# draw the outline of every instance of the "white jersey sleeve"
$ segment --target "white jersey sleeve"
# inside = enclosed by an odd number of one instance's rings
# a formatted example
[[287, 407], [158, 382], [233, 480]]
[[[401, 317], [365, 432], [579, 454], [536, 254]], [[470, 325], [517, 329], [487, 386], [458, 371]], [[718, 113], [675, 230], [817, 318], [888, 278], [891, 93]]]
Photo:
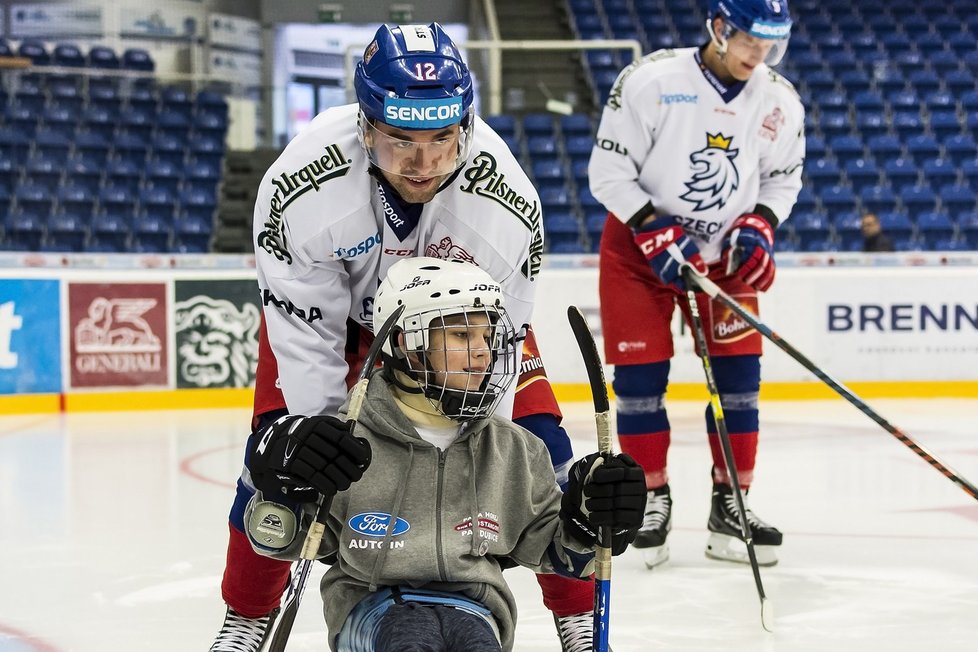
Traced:
[[761, 133], [774, 138], [773, 146], [760, 157], [759, 169], [760, 175], [760, 186], [757, 203], [769, 207], [781, 223], [788, 219], [802, 185], [802, 169], [805, 157], [804, 107], [793, 86], [777, 72], [769, 70], [766, 82], [775, 96], [782, 98], [779, 104], [783, 109], [783, 115], [769, 114], [762, 123]]

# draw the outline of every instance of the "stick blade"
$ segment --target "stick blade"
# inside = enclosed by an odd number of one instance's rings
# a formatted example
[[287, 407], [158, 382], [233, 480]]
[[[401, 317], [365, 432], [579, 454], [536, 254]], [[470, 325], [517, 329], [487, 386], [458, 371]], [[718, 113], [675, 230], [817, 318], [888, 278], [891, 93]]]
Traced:
[[288, 602], [282, 610], [281, 616], [274, 632], [269, 646], [266, 652], [284, 652], [297, 614], [299, 601], [295, 599]]
[[774, 632], [774, 610], [773, 603], [765, 597], [761, 599], [761, 619], [762, 627], [768, 632]]
[[576, 306], [569, 306], [567, 312], [569, 322], [582, 354], [590, 384], [595, 410], [598, 413], [608, 412], [610, 408], [607, 388], [601, 358], [587, 322], [581, 310]]

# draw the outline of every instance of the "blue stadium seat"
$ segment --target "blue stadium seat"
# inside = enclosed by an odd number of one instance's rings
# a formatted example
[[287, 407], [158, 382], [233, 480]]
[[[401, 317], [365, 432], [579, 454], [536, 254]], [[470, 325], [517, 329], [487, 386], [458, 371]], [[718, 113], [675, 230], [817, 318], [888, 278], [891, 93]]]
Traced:
[[514, 156], [518, 158], [522, 156], [521, 145], [521, 141], [516, 136], [510, 135], [500, 135], [501, 138]]
[[878, 51], [878, 42], [876, 36], [871, 32], [868, 31], [855, 34], [848, 34], [850, 48], [857, 53], [873, 52]]
[[125, 50], [122, 56], [121, 63], [122, 68], [128, 70], [151, 72], [155, 71], [155, 64], [148, 51], [138, 48], [130, 48]]
[[72, 138], [69, 131], [57, 128], [46, 124], [38, 128], [34, 136], [34, 148], [35, 152], [54, 158], [66, 159], [72, 147]]
[[931, 131], [937, 138], [943, 139], [961, 132], [961, 124], [954, 109], [946, 110], [931, 110], [928, 124]]
[[929, 60], [932, 53], [943, 50], [944, 46], [944, 40], [938, 33], [928, 32], [918, 35], [915, 39], [914, 43], [919, 52], [924, 53], [926, 58]]
[[901, 89], [887, 93], [887, 103], [892, 111], [919, 111], [920, 107], [920, 98], [916, 92], [912, 90]]
[[917, 182], [920, 174], [918, 166], [912, 159], [900, 157], [895, 158], [883, 157], [884, 162], [883, 170], [885, 178], [895, 186], [899, 186], [911, 185]]
[[552, 138], [555, 130], [554, 121], [552, 114], [546, 113], [529, 113], [524, 116], [522, 122], [522, 128], [528, 139], [543, 136]]
[[884, 134], [888, 131], [889, 126], [886, 116], [882, 110], [862, 110], [856, 113], [856, 124], [857, 132], [867, 139], [873, 136]]
[[814, 211], [816, 207], [816, 196], [811, 188], [804, 184], [798, 194], [795, 205], [793, 209], [795, 211], [807, 212]]
[[137, 164], [134, 159], [127, 157], [114, 157], [108, 161], [105, 172], [105, 182], [107, 186], [121, 189], [133, 196], [138, 192], [141, 184], [141, 177], [143, 172], [144, 166]]
[[960, 236], [974, 249], [978, 249], [978, 212], [970, 212], [957, 215], [957, 220]]
[[185, 140], [191, 128], [191, 122], [189, 117], [180, 112], [164, 107], [159, 113], [156, 118], [156, 126], [157, 130], [181, 138]]
[[92, 46], [88, 52], [88, 66], [93, 68], [106, 69], [118, 69], [121, 64], [119, 57], [112, 48], [105, 46]]
[[590, 136], [576, 135], [567, 138], [564, 144], [566, 152], [572, 163], [583, 160], [584, 161], [589, 161], [594, 142], [593, 138]]
[[815, 94], [822, 92], [827, 92], [833, 90], [836, 84], [836, 77], [832, 72], [825, 70], [812, 70], [801, 82]]
[[950, 35], [947, 39], [947, 46], [961, 56], [966, 53], [975, 51], [978, 47], [975, 36], [968, 32], [961, 31]]
[[167, 230], [171, 226], [177, 201], [176, 193], [165, 188], [158, 186], [154, 187], [143, 187], [139, 194], [139, 209], [138, 214], [147, 218], [165, 223]]
[[906, 213], [898, 211], [891, 211], [878, 214], [878, 216], [882, 230], [894, 240], [905, 240], [913, 237], [913, 224]]
[[[944, 50], [934, 52], [929, 55], [928, 60], [932, 69], [940, 75], [957, 68], [961, 59], [959, 55], [953, 52]], [[967, 58], [965, 58], [965, 65], [967, 65]]]
[[837, 136], [848, 134], [850, 130], [850, 119], [847, 111], [843, 110], [824, 110], [820, 111], [819, 128], [824, 136], [831, 139]]
[[91, 234], [87, 249], [91, 251], [112, 252], [124, 252], [128, 250], [131, 216], [127, 213], [125, 214], [116, 212], [113, 208], [106, 207], [99, 210], [94, 217], [90, 230]]
[[[924, 69], [926, 60], [924, 56], [919, 52], [907, 50], [902, 50], [895, 52], [889, 48], [891, 55], [891, 59], [903, 74], [910, 77], [915, 73]], [[896, 38], [906, 38], [906, 35], [898, 34]]]
[[832, 137], [829, 141], [829, 146], [832, 152], [839, 160], [844, 165], [847, 160], [854, 158], [858, 158], [864, 156], [864, 146], [860, 136], [844, 135]]
[[823, 138], [813, 135], [806, 136], [806, 158], [822, 157], [826, 155], [827, 147]]
[[903, 90], [906, 86], [907, 82], [905, 75], [897, 69], [894, 68], [890, 69], [884, 69], [876, 73], [874, 77], [875, 84], [878, 89], [885, 94], [889, 94], [895, 92]]
[[882, 95], [878, 91], [870, 90], [860, 91], [852, 95], [852, 104], [858, 111], [867, 110], [880, 111], [884, 109], [884, 104]]
[[975, 90], [975, 78], [970, 70], [950, 70], [944, 76], [944, 82], [950, 92], [956, 94]]
[[966, 160], [974, 159], [978, 154], [978, 145], [971, 134], [958, 134], [947, 137], [943, 141], [945, 155], [957, 164], [959, 164]]
[[849, 105], [847, 96], [844, 92], [834, 91], [820, 93], [813, 98], [815, 104], [817, 104], [820, 110], [847, 110]]
[[893, 187], [888, 183], [882, 183], [864, 187], [860, 192], [860, 199], [862, 206], [865, 211], [877, 213], [895, 210], [897, 207], [897, 198]]
[[936, 73], [930, 70], [916, 70], [908, 74], [908, 80], [910, 85], [917, 93], [922, 95], [937, 90], [941, 85], [940, 79]]
[[955, 226], [947, 213], [942, 211], [930, 211], [919, 214], [916, 221], [918, 233], [932, 249], [937, 241], [954, 238], [955, 232]]
[[908, 155], [912, 157], [915, 161], [919, 163], [928, 158], [934, 158], [940, 155], [940, 146], [937, 140], [933, 136], [925, 135], [918, 135], [907, 138], [905, 142]]
[[834, 221], [835, 232], [840, 242], [840, 248], [847, 251], [858, 250], [862, 250], [863, 236], [861, 230], [861, 214], [857, 212], [840, 213]]
[[154, 158], [147, 164], [143, 180], [144, 180], [146, 187], [167, 189], [171, 194], [176, 194], [180, 186], [182, 179], [182, 171], [179, 165], [167, 159]]
[[213, 189], [209, 190], [191, 187], [184, 190], [179, 197], [181, 208], [185, 211], [208, 221], [212, 219], [217, 206], [217, 199]]
[[35, 39], [25, 39], [20, 44], [17, 52], [19, 56], [29, 58], [34, 65], [41, 66], [51, 65], [51, 57], [43, 43]]
[[936, 206], [937, 196], [929, 185], [921, 184], [910, 186], [905, 186], [900, 189], [899, 193], [902, 204], [908, 213], [915, 215], [934, 210]]
[[532, 159], [541, 158], [554, 158], [558, 153], [557, 145], [554, 139], [551, 137], [536, 136], [527, 139], [527, 151]]
[[916, 110], [900, 110], [893, 113], [892, 123], [894, 131], [904, 140], [914, 136], [922, 135], [924, 130], [924, 123], [920, 113]]
[[29, 157], [24, 167], [24, 182], [44, 188], [46, 192], [53, 194], [59, 186], [64, 164], [64, 157], [56, 157], [38, 152]]
[[578, 189], [577, 198], [578, 203], [582, 210], [586, 212], [595, 208], [602, 207], [601, 203], [594, 197], [590, 191], [589, 187], [583, 187]]
[[789, 222], [794, 226], [794, 232], [798, 239], [801, 248], [805, 249], [812, 240], [823, 240], [830, 236], [831, 230], [829, 221], [821, 214], [814, 212], [802, 212], [793, 215]]
[[841, 172], [840, 167], [834, 158], [819, 158], [818, 159], [806, 160], [804, 168], [805, 175], [814, 182], [816, 186], [836, 184], [840, 182]]
[[0, 37], [0, 56], [8, 57], [11, 56], [16, 56], [13, 50], [7, 42], [7, 41]]
[[[839, 72], [838, 77], [840, 86], [850, 94], [869, 90], [871, 84], [871, 80], [868, 74], [863, 70], [850, 68]], [[848, 53], [842, 53], [848, 59], [850, 67], [852, 54]]]
[[572, 114], [561, 116], [559, 120], [562, 133], [567, 138], [580, 135], [591, 137], [594, 128], [590, 117], [586, 114]]
[[53, 53], [53, 64], [57, 66], [68, 67], [84, 67], [86, 62], [79, 48], [73, 44], [61, 43], [55, 46]]
[[932, 187], [937, 187], [951, 183], [957, 178], [957, 169], [953, 161], [949, 159], [939, 157], [923, 161], [921, 168], [923, 173], [923, 177]]
[[539, 193], [544, 213], [550, 210], [565, 210], [570, 208], [571, 204], [571, 199], [568, 190], [564, 187], [550, 187], [541, 189]]
[[859, 192], [864, 188], [878, 183], [880, 178], [880, 170], [873, 159], [857, 158], [847, 162], [844, 169], [848, 180], [854, 191]]
[[969, 186], [961, 184], [946, 184], [941, 187], [939, 193], [942, 207], [951, 214], [959, 214], [973, 211], [976, 207], [976, 194], [973, 189]]
[[147, 139], [138, 133], [133, 133], [127, 129], [118, 133], [117, 134], [112, 144], [113, 155], [133, 161], [144, 161], [149, 145]]
[[8, 241], [8, 245], [14, 245], [12, 248], [34, 251], [40, 250], [42, 240], [46, 227], [48, 216], [48, 211], [39, 212], [23, 206], [18, 206], [7, 218], [6, 234]]
[[856, 196], [850, 187], [839, 184], [835, 184], [824, 188], [820, 191], [819, 196], [822, 206], [829, 215], [833, 215], [842, 212], [854, 210], [856, 206]]
[[486, 123], [500, 136], [507, 135], [516, 135], [516, 120], [512, 115], [500, 114], [489, 116], [485, 119]]
[[961, 162], [959, 167], [963, 180], [971, 187], [978, 188], [978, 155], [975, 158], [967, 159]]
[[59, 210], [49, 218], [46, 236], [42, 243], [42, 250], [47, 251], [79, 252], [83, 251], [88, 232], [88, 225], [84, 217], [71, 211]]
[[135, 205], [134, 194], [121, 185], [108, 184], [100, 189], [99, 202], [99, 210], [104, 213], [113, 215], [123, 219], [129, 219], [134, 212]]
[[536, 183], [537, 190], [547, 187], [566, 187], [566, 174], [563, 165], [556, 159], [541, 161], [535, 161], [532, 165], [532, 173]]

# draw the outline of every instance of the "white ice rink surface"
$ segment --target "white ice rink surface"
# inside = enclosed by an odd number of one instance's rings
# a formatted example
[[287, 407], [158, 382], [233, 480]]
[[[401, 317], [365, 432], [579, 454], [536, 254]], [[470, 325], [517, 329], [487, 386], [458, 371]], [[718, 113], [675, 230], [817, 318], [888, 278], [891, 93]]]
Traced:
[[[841, 402], [767, 403], [762, 408], [762, 434], [751, 507], [786, 534], [779, 566], [762, 569], [764, 587], [775, 608], [775, 634], [762, 631], [757, 595], [749, 567], [708, 560], [703, 555], [709, 506], [709, 454], [703, 431], [703, 405], [672, 402], [673, 444], [669, 461], [675, 505], [671, 561], [664, 567], [647, 572], [637, 550], [613, 560], [611, 639], [614, 650], [909, 651], [978, 650], [978, 503], [849, 404]], [[249, 418], [246, 409], [0, 417], [0, 649], [4, 652], [205, 651], [225, 614], [219, 588], [227, 537], [226, 521]], [[974, 484], [978, 481], [978, 400], [877, 401], [872, 406]], [[506, 572], [520, 603], [518, 651], [560, 650], [532, 573], [517, 569]], [[320, 599], [313, 580], [302, 605], [288, 650], [326, 650]], [[579, 455], [595, 448], [591, 410], [584, 404], [566, 406], [568, 427]]]

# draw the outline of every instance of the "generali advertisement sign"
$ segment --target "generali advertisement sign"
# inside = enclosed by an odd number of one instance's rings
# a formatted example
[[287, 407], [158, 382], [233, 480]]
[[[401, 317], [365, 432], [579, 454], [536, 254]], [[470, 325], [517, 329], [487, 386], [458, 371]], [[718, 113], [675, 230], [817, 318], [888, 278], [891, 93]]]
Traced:
[[77, 388], [151, 386], [167, 386], [168, 359], [166, 283], [68, 283], [69, 378], [71, 386]]

